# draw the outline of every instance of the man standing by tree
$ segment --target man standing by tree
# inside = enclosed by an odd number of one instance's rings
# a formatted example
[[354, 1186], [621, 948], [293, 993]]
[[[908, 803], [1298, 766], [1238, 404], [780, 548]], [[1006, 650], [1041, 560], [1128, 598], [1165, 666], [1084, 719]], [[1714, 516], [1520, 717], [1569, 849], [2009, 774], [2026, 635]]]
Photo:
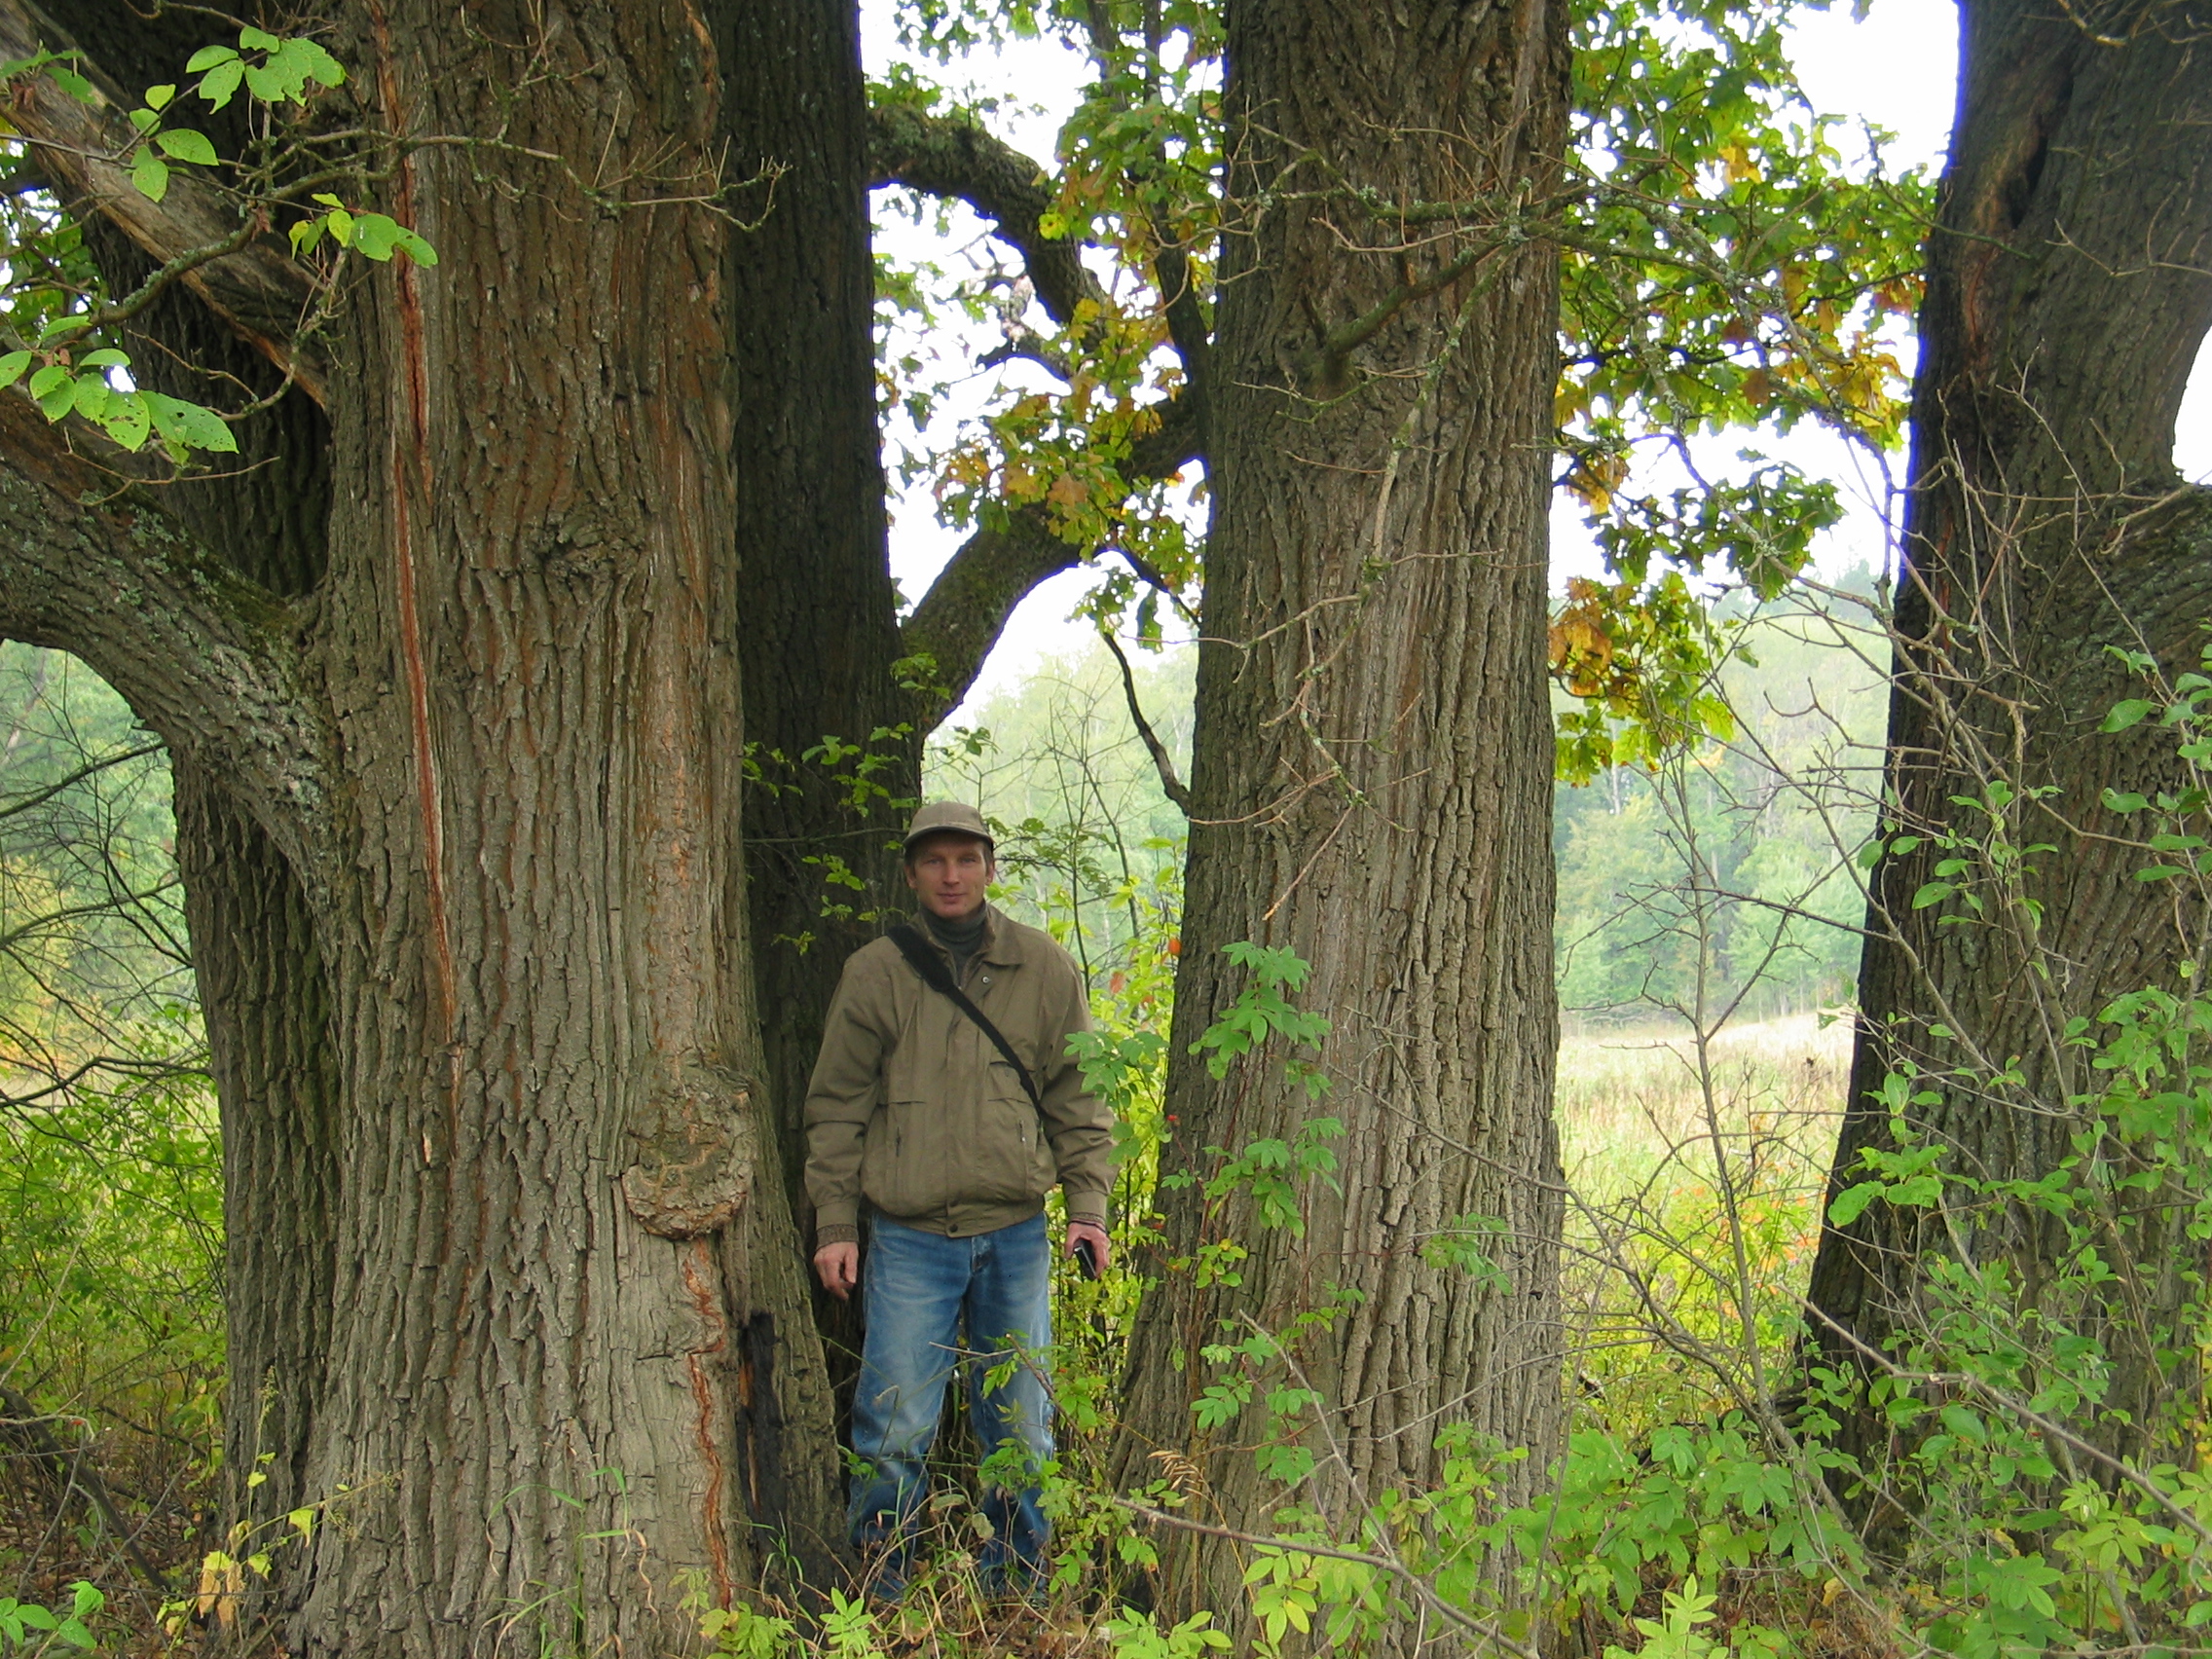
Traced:
[[[903, 925], [853, 954], [843, 971], [806, 1099], [808, 1189], [817, 1213], [816, 1272], [840, 1300], [861, 1284], [866, 1336], [853, 1413], [854, 1474], [848, 1519], [853, 1547], [877, 1556], [875, 1590], [895, 1598], [905, 1585], [913, 1519], [927, 1490], [925, 1463], [956, 1359], [968, 1352], [973, 1424], [985, 1460], [1011, 1444], [1032, 1469], [1051, 1453], [1049, 1393], [1034, 1361], [1024, 1358], [1002, 1387], [985, 1388], [984, 1374], [1016, 1351], [1030, 1355], [1051, 1343], [1050, 1262], [1043, 1201], [1055, 1184], [1066, 1193], [1068, 1248], [1093, 1271], [1107, 1260], [1106, 1206], [1111, 1174], [1112, 1116], [1087, 1088], [1067, 1039], [1089, 1026], [1085, 981], [1075, 963], [1046, 933], [1014, 922], [986, 903], [996, 848], [980, 813], [959, 802], [933, 802], [916, 813], [905, 838], [905, 878], [921, 899], [920, 927]], [[1050, 1534], [1033, 1487], [991, 1483], [983, 1509], [993, 1530], [981, 1560], [987, 1581], [1033, 1576]], [[865, 1280], [858, 1237], [863, 1198], [872, 1212]]]

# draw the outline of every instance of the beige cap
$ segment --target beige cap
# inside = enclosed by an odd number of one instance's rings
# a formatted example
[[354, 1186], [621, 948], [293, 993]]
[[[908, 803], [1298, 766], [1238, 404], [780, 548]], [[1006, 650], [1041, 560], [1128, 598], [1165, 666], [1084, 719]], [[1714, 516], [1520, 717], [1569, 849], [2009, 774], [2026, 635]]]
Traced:
[[918, 840], [935, 833], [949, 832], [966, 835], [982, 841], [995, 852], [995, 841], [985, 820], [977, 809], [964, 802], [946, 800], [926, 803], [915, 814], [903, 839], [904, 848], [910, 852]]

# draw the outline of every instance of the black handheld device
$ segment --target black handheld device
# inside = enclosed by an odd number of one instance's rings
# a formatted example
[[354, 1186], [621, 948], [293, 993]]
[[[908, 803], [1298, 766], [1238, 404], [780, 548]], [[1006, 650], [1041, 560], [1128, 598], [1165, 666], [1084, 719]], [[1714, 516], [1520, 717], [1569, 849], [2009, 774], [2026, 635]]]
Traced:
[[1075, 1241], [1073, 1248], [1083, 1277], [1088, 1280], [1097, 1280], [1101, 1272], [1094, 1242], [1088, 1238], [1081, 1238]]

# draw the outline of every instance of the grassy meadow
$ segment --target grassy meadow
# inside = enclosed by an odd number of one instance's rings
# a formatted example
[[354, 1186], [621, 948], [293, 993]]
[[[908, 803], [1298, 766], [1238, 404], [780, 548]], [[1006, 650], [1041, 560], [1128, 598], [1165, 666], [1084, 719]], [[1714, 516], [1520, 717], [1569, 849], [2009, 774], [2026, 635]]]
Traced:
[[1567, 1034], [1559, 1055], [1557, 1117], [1568, 1188], [1567, 1280], [1576, 1410], [1599, 1426], [1633, 1435], [1753, 1399], [1759, 1390], [1751, 1354], [1768, 1367], [1785, 1360], [1820, 1232], [1821, 1207], [1845, 1095], [1851, 1044], [1849, 1020], [1804, 1013], [1723, 1028], [1701, 1042], [1683, 1027], [1596, 1028]]

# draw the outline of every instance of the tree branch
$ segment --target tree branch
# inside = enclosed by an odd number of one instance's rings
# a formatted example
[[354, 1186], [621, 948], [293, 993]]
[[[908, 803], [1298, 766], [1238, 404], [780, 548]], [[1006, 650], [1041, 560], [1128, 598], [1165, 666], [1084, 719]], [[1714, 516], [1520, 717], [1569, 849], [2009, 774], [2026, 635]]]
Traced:
[[1165, 227], [1155, 228], [1163, 240], [1154, 260], [1155, 275], [1163, 298], [1164, 317], [1172, 343], [1189, 382], [1192, 408], [1200, 419], [1208, 401], [1211, 359], [1210, 329], [1192, 276], [1187, 251], [1165, 241]]
[[[83, 104], [43, 74], [27, 77], [16, 87], [7, 117], [30, 147], [32, 160], [73, 215], [96, 212], [110, 220], [239, 334], [317, 401], [324, 402], [328, 364], [297, 334], [314, 300], [313, 279], [276, 239], [257, 230], [241, 242], [240, 214], [218, 190], [188, 167], [174, 167], [165, 199], [157, 204], [131, 185], [126, 163], [139, 136], [126, 116], [123, 94], [87, 61], [77, 66], [92, 82], [100, 103]], [[0, 61], [27, 58], [41, 50], [72, 50], [70, 37], [27, 0], [0, 0]]]
[[293, 863], [311, 896], [322, 890], [332, 872], [328, 736], [304, 689], [306, 669], [294, 638], [295, 618], [281, 602], [193, 539], [159, 504], [145, 467], [79, 421], [52, 426], [26, 396], [12, 390], [0, 395], [0, 637], [71, 651], [108, 681], [166, 743], [231, 780], [240, 796]]
[[[929, 655], [937, 664], [932, 687], [920, 695], [917, 718], [925, 731], [934, 728], [962, 700], [1014, 610], [1041, 581], [1082, 563], [1088, 553], [1054, 534], [1046, 515], [1034, 505], [1007, 509], [1005, 529], [979, 529], [955, 552], [903, 626], [902, 641], [905, 655]], [[1120, 472], [1130, 486], [1169, 478], [1202, 454], [1202, 415], [1186, 393], [1165, 403], [1159, 425], [1134, 443]]]
[[1205, 459], [1207, 441], [1205, 406], [1194, 393], [1195, 387], [1187, 389], [1161, 406], [1160, 424], [1150, 432], [1132, 442], [1128, 458], [1120, 469], [1123, 477], [1132, 485], [1174, 478], [1189, 462]]
[[963, 117], [933, 114], [905, 103], [885, 102], [872, 105], [869, 112], [870, 187], [900, 184], [930, 195], [963, 201], [993, 224], [994, 234], [1020, 252], [1039, 300], [1056, 323], [1067, 327], [1086, 299], [1103, 307], [1107, 298], [1094, 276], [1082, 264], [1080, 242], [1046, 238], [1039, 225], [1053, 201], [1042, 166]]
[[1118, 664], [1124, 691], [1127, 709], [1134, 726], [1152, 760], [1164, 794], [1188, 818], [1194, 815], [1192, 797], [1176, 772], [1172, 757], [1142, 711], [1130, 664], [1110, 629], [1101, 627], [1100, 637]]
[[936, 665], [930, 689], [920, 694], [919, 723], [925, 731], [934, 728], [963, 699], [1015, 607], [1042, 581], [1082, 562], [1084, 550], [1054, 535], [1043, 512], [1031, 505], [1010, 511], [1005, 529], [979, 529], [957, 550], [901, 628], [902, 645], [906, 655], [929, 655]]

